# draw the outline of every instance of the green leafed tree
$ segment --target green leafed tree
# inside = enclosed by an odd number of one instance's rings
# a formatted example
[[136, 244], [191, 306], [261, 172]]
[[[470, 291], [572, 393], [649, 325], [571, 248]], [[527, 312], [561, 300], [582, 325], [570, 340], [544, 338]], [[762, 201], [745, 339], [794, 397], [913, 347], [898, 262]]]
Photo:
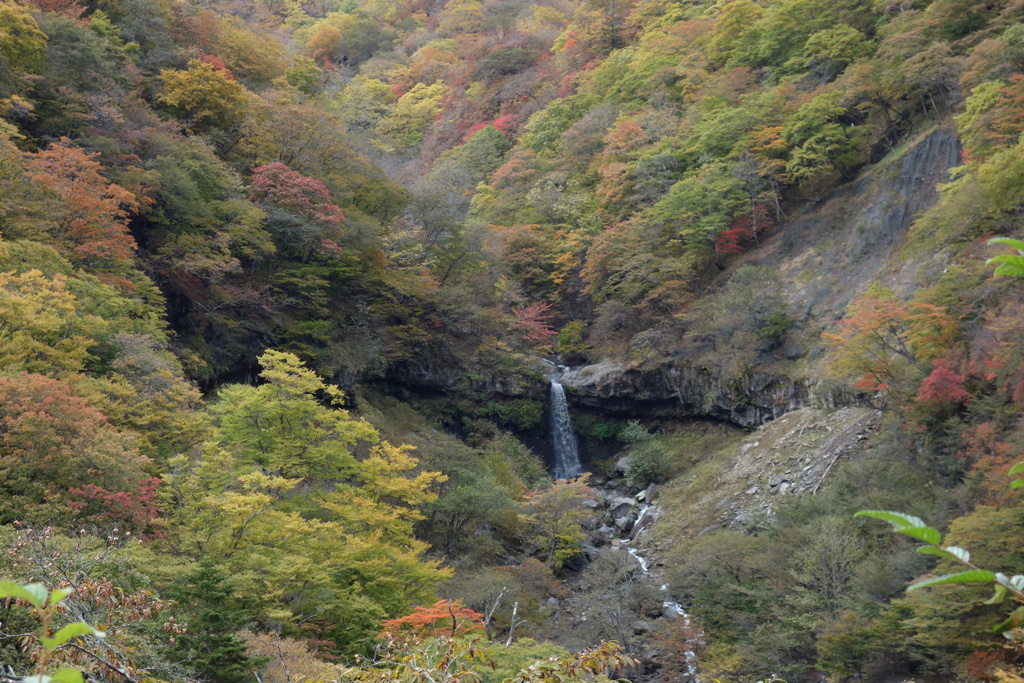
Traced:
[[209, 64], [198, 60], [191, 60], [186, 70], [163, 70], [160, 75], [164, 91], [160, 98], [178, 117], [187, 121], [194, 130], [202, 132], [214, 128], [228, 130], [240, 123], [246, 112], [250, 95], [243, 86]]
[[187, 631], [176, 636], [174, 649], [187, 660], [190, 668], [211, 683], [246, 683], [252, 680], [252, 671], [262, 663], [259, 658], [251, 658], [247, 652], [247, 642], [237, 634], [250, 621], [250, 614], [239, 605], [233, 593], [231, 578], [208, 560], [203, 562], [173, 587], [171, 596], [179, 606], [176, 619], [187, 624]]
[[47, 37], [40, 28], [26, 6], [6, 0], [0, 4], [0, 55], [15, 72], [34, 73], [42, 64], [46, 48]]
[[578, 552], [585, 535], [580, 525], [588, 510], [583, 504], [591, 492], [586, 485], [578, 481], [556, 482], [548, 488], [531, 493], [524, 497], [520, 509], [531, 529], [529, 541], [537, 550], [537, 554], [552, 568], [558, 568], [570, 557]]
[[[264, 383], [260, 386], [232, 385], [224, 389], [213, 409], [220, 422], [215, 439], [216, 446], [236, 455], [240, 463], [252, 465], [268, 475], [316, 481], [349, 478], [358, 467], [351, 448], [360, 441], [376, 442], [378, 433], [365, 421], [351, 419], [348, 412], [338, 407], [343, 398], [341, 391], [325, 384], [314, 372], [303, 367], [294, 355], [268, 350], [260, 359]], [[326, 406], [318, 401], [321, 394], [326, 401]]]
[[163, 494], [169, 548], [180, 555], [205, 558], [235, 579], [234, 595], [262, 595], [255, 618], [279, 622], [290, 628], [306, 622], [317, 624], [324, 637], [334, 641], [337, 649], [351, 652], [368, 646], [384, 618], [398, 616], [415, 603], [431, 599], [434, 586], [447, 572], [422, 558], [427, 546], [412, 536], [413, 523], [422, 517], [420, 507], [435, 500], [431, 488], [441, 475], [419, 471], [409, 447], [378, 443], [378, 434], [366, 421], [356, 420], [338, 406], [343, 394], [308, 370], [291, 354], [268, 350], [260, 359], [262, 384], [227, 386], [211, 409], [217, 427], [199, 456], [171, 459]]
[[735, 217], [746, 206], [746, 198], [742, 182], [731, 172], [727, 162], [712, 162], [692, 172], [671, 187], [667, 195], [648, 211], [650, 220], [664, 226], [667, 233], [687, 247], [695, 249], [708, 248], [716, 237], [729, 227]]

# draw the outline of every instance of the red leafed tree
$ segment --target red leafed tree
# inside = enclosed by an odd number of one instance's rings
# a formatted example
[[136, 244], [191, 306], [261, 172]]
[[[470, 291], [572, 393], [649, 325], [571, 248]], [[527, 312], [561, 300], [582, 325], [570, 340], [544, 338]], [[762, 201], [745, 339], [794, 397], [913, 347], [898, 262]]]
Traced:
[[516, 122], [511, 114], [506, 113], [501, 115], [493, 121], [492, 126], [496, 129], [505, 134], [511, 136], [517, 126]]
[[737, 220], [732, 227], [718, 235], [715, 240], [715, 253], [719, 256], [736, 255], [745, 252], [741, 242], [750, 235], [748, 225], [741, 222], [741, 218]]
[[57, 195], [57, 204], [51, 217], [52, 223], [51, 234], [58, 246], [66, 249], [74, 260], [82, 265], [103, 270], [132, 258], [137, 244], [128, 229], [129, 216], [139, 209], [139, 203], [132, 193], [118, 185], [108, 182], [101, 172], [102, 166], [95, 158], [98, 154], [90, 154], [70, 145], [68, 138], [62, 138], [59, 142], [44, 150], [34, 153], [29, 168], [29, 178]]
[[927, 402], [945, 404], [966, 404], [971, 397], [965, 386], [965, 377], [954, 372], [947, 364], [945, 360], [938, 360], [931, 373], [922, 381], [917, 398], [918, 402]]
[[958, 325], [942, 307], [920, 302], [905, 303], [897, 300], [890, 291], [874, 288], [865, 295], [859, 297], [850, 304], [848, 317], [841, 320], [835, 333], [823, 333], [823, 337], [835, 350], [832, 367], [838, 374], [858, 376], [857, 387], [878, 393], [884, 393], [902, 405], [913, 397], [913, 387], [919, 386], [926, 363], [943, 357], [958, 332]]
[[556, 333], [549, 325], [550, 311], [551, 307], [548, 303], [538, 302], [519, 308], [512, 309], [513, 318], [511, 327], [521, 334], [526, 341], [541, 344], [549, 344]]
[[151, 476], [135, 491], [111, 491], [93, 484], [87, 484], [80, 488], [72, 488], [69, 493], [72, 499], [69, 503], [70, 507], [77, 512], [80, 519], [103, 526], [117, 525], [122, 531], [130, 531], [140, 537], [157, 538], [164, 535], [153, 526], [158, 516], [156, 505], [156, 492], [163, 480]]
[[470, 128], [468, 132], [464, 136], [461, 141], [466, 142], [474, 135], [481, 130], [488, 127], [491, 124], [483, 123], [478, 123]]
[[110, 493], [140, 491], [149, 478], [143, 471], [150, 461], [138, 452], [131, 436], [110, 425], [105, 416], [77, 395], [66, 382], [28, 373], [0, 378], [0, 524], [21, 518], [45, 523], [73, 517], [71, 490], [92, 485]]
[[79, 19], [87, 8], [80, 4], [78, 0], [33, 0], [32, 4], [44, 13], [60, 13], [72, 19]]
[[1009, 469], [1020, 460], [1019, 454], [1010, 443], [1004, 440], [995, 422], [988, 421], [966, 430], [961, 435], [961, 441], [957, 456], [968, 464], [972, 474], [980, 479], [985, 495], [985, 503], [992, 505], [1003, 505], [1019, 497], [1019, 493], [1007, 487]]
[[226, 78], [233, 80], [233, 74], [221, 58], [215, 55], [202, 55], [200, 61], [209, 65], [216, 70], [221, 72]]
[[276, 162], [253, 169], [253, 191], [251, 197], [252, 201], [265, 202], [280, 208], [287, 209], [327, 227], [338, 227], [344, 219], [341, 209], [334, 204], [327, 188], [321, 181], [302, 175], [280, 162]]
[[453, 637], [457, 635], [465, 635], [474, 631], [484, 631], [484, 615], [464, 607], [460, 599], [450, 602], [446, 600], [440, 600], [429, 607], [417, 606], [411, 614], [398, 618], [384, 621], [380, 637], [403, 635], [413, 636], [419, 638]]
[[335, 205], [327, 188], [321, 181], [302, 175], [279, 161], [253, 169], [251, 200], [296, 214], [319, 230], [316, 235], [303, 234], [296, 245], [304, 261], [314, 250], [326, 256], [336, 256], [340, 250], [337, 243], [342, 235], [342, 223], [345, 217], [341, 209]]

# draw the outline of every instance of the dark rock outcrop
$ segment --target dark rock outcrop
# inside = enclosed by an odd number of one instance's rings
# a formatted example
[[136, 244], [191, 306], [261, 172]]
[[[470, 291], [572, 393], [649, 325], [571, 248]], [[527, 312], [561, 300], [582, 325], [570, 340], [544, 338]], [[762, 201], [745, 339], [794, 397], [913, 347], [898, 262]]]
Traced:
[[571, 402], [608, 412], [635, 415], [660, 410], [681, 417], [708, 417], [731, 422], [743, 426], [757, 426], [784, 413], [809, 404], [810, 388], [807, 383], [764, 373], [753, 373], [737, 380], [728, 380], [710, 369], [683, 365], [665, 365], [648, 369], [631, 367], [623, 363], [605, 362], [574, 370], [562, 376], [561, 381], [569, 390]]
[[428, 354], [419, 359], [398, 364], [389, 372], [389, 379], [403, 386], [434, 391], [476, 392], [513, 398], [542, 398], [547, 396], [548, 386], [540, 370], [539, 359], [536, 367], [526, 368], [520, 373], [468, 368], [455, 359], [444, 362], [432, 359]]

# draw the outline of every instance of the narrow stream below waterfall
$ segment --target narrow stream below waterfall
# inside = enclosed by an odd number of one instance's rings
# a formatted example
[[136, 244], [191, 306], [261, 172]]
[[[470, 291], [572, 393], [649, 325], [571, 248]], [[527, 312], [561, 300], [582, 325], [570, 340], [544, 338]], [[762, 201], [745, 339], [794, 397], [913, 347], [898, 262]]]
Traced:
[[[650, 574], [651, 562], [630, 544], [639, 538], [647, 528], [640, 528], [640, 524], [653, 505], [646, 504], [641, 507], [636, 521], [632, 528], [640, 530], [630, 539], [630, 533], [625, 534], [619, 545], [627, 550], [628, 554], [634, 558], [639, 565], [643, 575], [649, 579], [653, 578]], [[662, 602], [663, 614], [666, 618], [676, 617], [681, 618], [686, 626], [691, 625], [691, 619], [689, 614], [680, 603], [667, 599]], [[683, 652], [687, 665], [687, 673], [693, 681], [699, 681], [696, 666], [696, 652], [692, 649], [688, 649]], [[664, 583], [659, 586], [661, 591], [667, 592], [670, 584]]]
[[[556, 379], [550, 378], [550, 426], [554, 459], [553, 474], [556, 479], [570, 479], [578, 476], [583, 472], [580, 460], [577, 436], [573, 430], [564, 386]], [[635, 521], [627, 526], [619, 526], [621, 534], [617, 547], [623, 548], [637, 562], [646, 581], [661, 578], [651, 574], [651, 563], [633, 544], [647, 529], [641, 525], [654, 506], [650, 504], [650, 491], [645, 503], [639, 507]], [[687, 627], [691, 624], [691, 617], [681, 604], [666, 598], [662, 603], [662, 615], [666, 618], [680, 618]], [[696, 654], [692, 647], [683, 651], [690, 680], [698, 682]], [[557, 369], [559, 378], [570, 369], [544, 358], [544, 362]], [[666, 582], [660, 585], [660, 591], [667, 592], [670, 588]], [[630, 505], [638, 504], [642, 498], [635, 497]]]

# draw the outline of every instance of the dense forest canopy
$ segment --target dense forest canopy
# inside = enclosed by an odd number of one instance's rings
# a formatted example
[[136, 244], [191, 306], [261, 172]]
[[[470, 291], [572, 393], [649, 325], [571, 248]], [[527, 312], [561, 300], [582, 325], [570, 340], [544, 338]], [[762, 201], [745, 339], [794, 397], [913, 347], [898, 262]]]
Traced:
[[[978, 586], [904, 592], [914, 578], [953, 571], [958, 556], [929, 556], [855, 511], [898, 510], [924, 518], [987, 570], [1024, 573], [1024, 504], [1007, 475], [1024, 454], [1024, 202], [1024, 4], [1004, 0], [0, 0], [0, 547], [0, 578], [39, 588], [0, 587], [0, 682], [70, 667], [110, 683], [372, 680], [604, 680], [616, 670], [634, 680], [1024, 681], [1020, 641], [990, 632], [1011, 611]], [[547, 390], [550, 377], [565, 383], [590, 478], [551, 481]], [[53, 632], [81, 620], [107, 632], [101, 640], [92, 630]]]

